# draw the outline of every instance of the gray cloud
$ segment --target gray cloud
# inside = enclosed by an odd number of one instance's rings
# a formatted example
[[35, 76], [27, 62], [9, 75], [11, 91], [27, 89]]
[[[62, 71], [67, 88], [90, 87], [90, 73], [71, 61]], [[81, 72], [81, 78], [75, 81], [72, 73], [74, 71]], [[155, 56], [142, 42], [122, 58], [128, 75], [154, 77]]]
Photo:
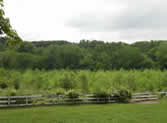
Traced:
[[74, 17], [67, 22], [67, 25], [71, 27], [75, 28], [83, 32], [128, 32], [133, 31], [137, 33], [139, 33], [138, 31], [146, 30], [146, 32], [150, 32], [150, 30], [158, 31], [162, 31], [167, 30], [167, 7], [166, 9], [167, 2], [163, 0], [119, 0], [116, 2], [105, 0], [106, 3], [111, 5], [111, 8], [115, 4], [119, 4], [125, 7], [121, 8], [123, 9], [118, 9], [117, 11], [113, 13], [111, 9], [111, 11], [98, 13], [94, 12], [84, 13], [80, 13], [80, 15]]

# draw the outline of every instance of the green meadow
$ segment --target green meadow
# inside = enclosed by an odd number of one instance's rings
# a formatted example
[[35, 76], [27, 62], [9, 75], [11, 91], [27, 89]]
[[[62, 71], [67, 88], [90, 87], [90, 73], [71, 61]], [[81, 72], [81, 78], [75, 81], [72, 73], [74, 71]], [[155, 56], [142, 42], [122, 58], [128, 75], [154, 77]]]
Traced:
[[167, 102], [165, 101], [164, 103], [154, 104], [117, 104], [95, 105], [72, 105], [62, 106], [40, 107], [23, 108], [9, 109], [0, 109], [0, 122], [3, 123], [165, 123], [167, 122], [167, 118], [166, 116], [167, 112], [166, 107], [167, 109]]

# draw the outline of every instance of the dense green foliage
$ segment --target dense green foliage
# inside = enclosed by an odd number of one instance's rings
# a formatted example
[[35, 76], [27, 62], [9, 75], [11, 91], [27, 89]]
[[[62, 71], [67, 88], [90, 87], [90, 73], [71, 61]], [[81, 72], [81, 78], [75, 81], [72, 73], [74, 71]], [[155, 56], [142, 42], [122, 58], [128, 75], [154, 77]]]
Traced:
[[124, 90], [124, 89], [129, 90], [133, 92], [156, 91], [166, 91], [167, 89], [167, 71], [153, 70], [143, 70], [145, 71], [134, 70], [126, 71], [128, 70], [112, 71], [100, 71], [94, 72], [86, 70], [77, 71], [65, 70], [54, 70], [50, 71], [30, 70], [22, 71], [10, 70], [0, 69], [0, 95], [7, 95], [12, 93], [13, 94], [20, 95], [43, 94], [52, 93], [57, 95], [66, 93], [75, 90], [76, 94], [77, 92], [86, 93], [96, 93], [101, 95], [117, 93], [120, 90], [117, 94], [125, 95], [129, 94], [125, 91], [121, 91]]
[[0, 39], [1, 37], [5, 37], [5, 38], [8, 44], [8, 46], [14, 46], [23, 40], [20, 38], [15, 30], [13, 30], [10, 24], [10, 22], [8, 18], [5, 18], [5, 13], [3, 9], [4, 3], [3, 5], [3, 0], [0, 0]]
[[63, 106], [47, 107], [23, 108], [13, 110], [11, 109], [1, 109], [0, 114], [0, 119], [1, 123], [165, 123], [167, 122], [167, 118], [166, 116], [167, 112], [166, 107], [167, 107], [167, 103], [165, 102], [161, 104], [120, 104], [98, 105], [91, 105], [69, 106]]
[[78, 43], [71, 43], [64, 41], [60, 41], [28, 42], [24, 42], [18, 47], [12, 50], [9, 49], [5, 44], [5, 39], [0, 39], [0, 67], [11, 69], [43, 69], [47, 70], [56, 69], [70, 69], [74, 70], [79, 69], [87, 69], [95, 71], [98, 70], [110, 70], [121, 69], [121, 68], [129, 70], [130, 69], [160, 69], [162, 70], [167, 68], [167, 55], [166, 57], [167, 52], [166, 48], [167, 46], [167, 42], [165, 41], [138, 42], [133, 44], [129, 44], [118, 42], [120, 43], [105, 43], [101, 41], [91, 41], [83, 40]]

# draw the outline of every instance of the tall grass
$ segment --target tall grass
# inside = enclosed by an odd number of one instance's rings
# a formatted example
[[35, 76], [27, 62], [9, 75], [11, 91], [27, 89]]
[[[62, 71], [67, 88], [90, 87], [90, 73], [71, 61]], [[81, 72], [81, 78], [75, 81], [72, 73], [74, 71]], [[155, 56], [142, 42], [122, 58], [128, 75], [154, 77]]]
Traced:
[[137, 70], [132, 70], [128, 71], [124, 70], [115, 71], [117, 70], [109, 71], [100, 71], [94, 72], [87, 70], [76, 71], [66, 70], [55, 70], [49, 71], [41, 70], [43, 71], [37, 70], [32, 70], [20, 71], [12, 70], [0, 69], [0, 95], [2, 95], [13, 90], [17, 92], [21, 95], [22, 94], [34, 94], [50, 92], [55, 91], [61, 88], [67, 91], [71, 89], [78, 89], [83, 93], [93, 93], [99, 90], [100, 89], [119, 88], [123, 87], [128, 89], [134, 92], [153, 91], [166, 91], [167, 89], [167, 71], [153, 70], [145, 70], [141, 71]]

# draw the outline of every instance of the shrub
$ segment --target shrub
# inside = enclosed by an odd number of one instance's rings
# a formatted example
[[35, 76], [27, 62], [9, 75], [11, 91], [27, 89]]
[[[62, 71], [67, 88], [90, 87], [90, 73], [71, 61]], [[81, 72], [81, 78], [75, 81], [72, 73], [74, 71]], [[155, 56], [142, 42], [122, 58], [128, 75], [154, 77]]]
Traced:
[[7, 83], [4, 82], [0, 82], [0, 88], [3, 89], [8, 88], [8, 87]]
[[108, 91], [104, 89], [99, 89], [101, 90], [97, 90], [97, 92], [95, 94], [96, 97], [101, 98], [107, 98], [111, 96], [111, 95]]
[[160, 93], [159, 96], [160, 99], [162, 99], [166, 97], [166, 93]]
[[8, 96], [16, 96], [17, 95], [17, 91], [13, 89], [12, 89], [8, 91]]
[[17, 91], [20, 87], [20, 84], [17, 80], [15, 83], [14, 81], [14, 87]]
[[98, 89], [100, 90], [97, 90], [95, 94], [94, 94], [97, 99], [96, 101], [100, 101], [100, 103], [103, 102], [103, 103], [107, 103], [109, 100], [111, 96], [111, 94], [108, 90], [102, 89]]
[[69, 72], [70, 73], [65, 73], [64, 75], [60, 80], [60, 87], [65, 89], [66, 90], [74, 89], [76, 86], [76, 82], [74, 74]]
[[127, 102], [131, 99], [132, 95], [130, 91], [129, 90], [124, 88], [121, 88], [119, 89], [113, 93], [113, 97], [116, 97], [120, 103], [121, 102], [126, 103]]
[[57, 96], [61, 95], [65, 95], [65, 90], [62, 88], [57, 88], [56, 90], [56, 94]]
[[74, 99], [79, 98], [80, 94], [81, 93], [77, 90], [69, 90], [66, 95], [71, 99]]

